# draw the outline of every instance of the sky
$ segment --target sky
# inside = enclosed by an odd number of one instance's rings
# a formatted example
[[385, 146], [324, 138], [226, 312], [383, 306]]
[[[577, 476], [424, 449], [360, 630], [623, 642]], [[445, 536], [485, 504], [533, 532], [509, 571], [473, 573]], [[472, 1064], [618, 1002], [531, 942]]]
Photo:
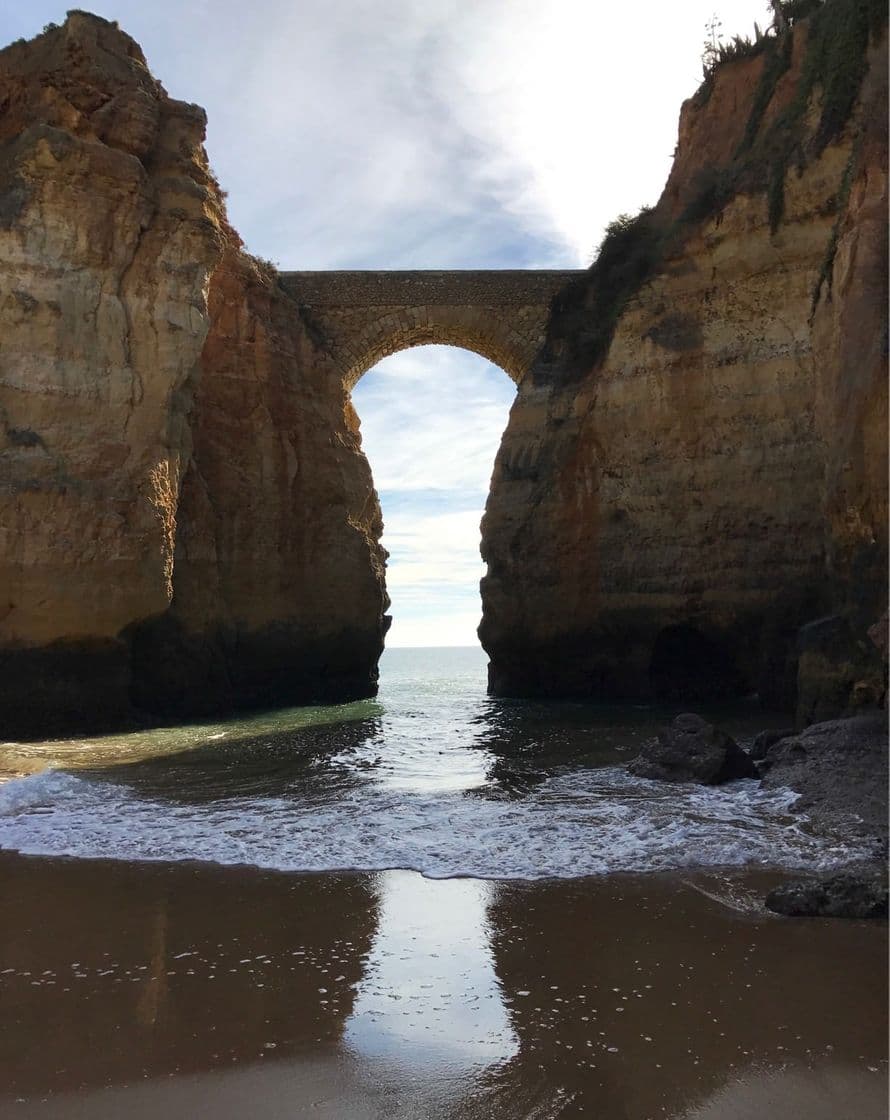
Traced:
[[[701, 80], [701, 56], [706, 24], [716, 12], [725, 38], [769, 23], [766, 0], [642, 0], [634, 6], [590, 0], [188, 0], [80, 0], [81, 6], [118, 23], [141, 44], [152, 70], [172, 96], [201, 104], [208, 112], [207, 150], [228, 199], [229, 217], [250, 250], [287, 270], [438, 268], [576, 268], [589, 264], [608, 221], [657, 200], [670, 167], [681, 103]], [[384, 514], [393, 620], [389, 646], [473, 645], [480, 614], [479, 525], [495, 454], [516, 388], [504, 373], [479, 357], [453, 348], [423, 347], [395, 354], [367, 373], [352, 393]], [[47, 22], [61, 22], [72, 0], [0, 0], [0, 41], [38, 34]]]

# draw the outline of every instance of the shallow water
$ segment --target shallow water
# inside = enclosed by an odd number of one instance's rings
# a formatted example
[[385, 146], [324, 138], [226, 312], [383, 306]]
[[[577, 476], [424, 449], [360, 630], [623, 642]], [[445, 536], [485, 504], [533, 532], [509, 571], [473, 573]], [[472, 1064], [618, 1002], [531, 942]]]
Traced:
[[[717, 790], [650, 782], [625, 775], [623, 765], [671, 713], [645, 708], [515, 702], [490, 699], [485, 692], [485, 660], [481, 650], [389, 650], [383, 657], [379, 698], [349, 705], [294, 709], [218, 723], [91, 739], [0, 746], [0, 772], [13, 778], [0, 788], [0, 848], [29, 854], [164, 861], [198, 860], [292, 871], [413, 869], [431, 877], [472, 876], [491, 879], [530, 879], [689, 867], [746, 866], [825, 868], [843, 863], [854, 852], [844, 837], [817, 838], [788, 814], [790, 794], [761, 790], [756, 782], [737, 782]], [[721, 724], [741, 738], [769, 724], [769, 718], [752, 706], [719, 711]]]
[[[670, 712], [495, 701], [484, 695], [484, 659], [479, 651], [390, 651], [376, 702], [271, 713], [222, 723], [110, 737], [0, 746], [0, 890], [5, 904], [0, 941], [0, 1115], [39, 1120], [310, 1118], [314, 1120], [555, 1120], [562, 1117], [699, 1120], [778, 1116], [792, 1120], [879, 1120], [886, 1102], [886, 923], [781, 920], [762, 909], [761, 897], [793, 867], [832, 866], [851, 852], [842, 837], [817, 838], [788, 813], [788, 797], [742, 781], [714, 791], [627, 778], [622, 766]], [[740, 740], [772, 722], [762, 712], [744, 706], [714, 714]]]

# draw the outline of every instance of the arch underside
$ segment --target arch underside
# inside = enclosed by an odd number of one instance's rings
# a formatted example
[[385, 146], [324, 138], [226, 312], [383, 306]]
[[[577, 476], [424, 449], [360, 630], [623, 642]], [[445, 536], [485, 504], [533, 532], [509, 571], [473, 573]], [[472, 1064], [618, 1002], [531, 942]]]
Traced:
[[341, 353], [341, 365], [346, 386], [351, 390], [362, 376], [382, 359], [405, 349], [432, 344], [453, 346], [472, 351], [501, 368], [517, 384], [527, 371], [540, 345], [543, 328], [543, 309], [520, 309], [531, 312], [523, 321], [511, 315], [496, 317], [496, 313], [482, 314], [475, 308], [466, 312], [428, 316], [402, 310], [381, 316], [348, 340]]

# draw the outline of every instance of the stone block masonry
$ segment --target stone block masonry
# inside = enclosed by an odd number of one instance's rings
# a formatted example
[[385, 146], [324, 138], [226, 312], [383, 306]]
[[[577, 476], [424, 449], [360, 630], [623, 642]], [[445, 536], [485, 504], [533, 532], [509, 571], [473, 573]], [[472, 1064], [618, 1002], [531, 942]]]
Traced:
[[501, 367], [517, 383], [521, 381], [541, 346], [553, 295], [579, 273], [568, 270], [426, 270], [422, 271], [367, 271], [281, 272], [280, 283], [301, 308], [306, 325], [340, 370], [349, 389], [371, 368], [383, 358], [405, 348], [426, 344], [454, 345], [474, 352]]

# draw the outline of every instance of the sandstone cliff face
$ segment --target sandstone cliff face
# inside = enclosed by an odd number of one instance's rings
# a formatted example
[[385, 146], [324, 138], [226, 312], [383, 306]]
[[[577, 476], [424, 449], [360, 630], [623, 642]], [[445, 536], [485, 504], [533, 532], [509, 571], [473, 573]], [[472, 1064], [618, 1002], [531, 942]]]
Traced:
[[282, 292], [274, 278], [237, 250], [228, 249], [213, 275], [209, 295], [210, 328], [201, 357], [201, 376], [195, 388], [192, 427], [193, 450], [181, 489], [171, 608], [165, 615], [137, 630], [134, 641], [134, 688], [141, 705], [170, 714], [218, 710], [228, 705], [272, 706], [308, 699], [331, 700], [372, 695], [384, 631], [384, 556], [377, 543], [383, 524], [367, 461], [361, 453], [357, 423], [337, 368], [311, 343], [296, 303]]
[[835, 227], [832, 266], [823, 279], [811, 324], [816, 378], [815, 422], [826, 452], [820, 482], [826, 569], [832, 613], [801, 630], [798, 711], [801, 724], [830, 718], [850, 708], [875, 703], [885, 697], [887, 656], [888, 345], [887, 294], [888, 135], [886, 43], [874, 48], [868, 77], [863, 87], [861, 127], [854, 140], [845, 187], [848, 197]]
[[[579, 367], [576, 342], [610, 292], [575, 293], [573, 311], [554, 306], [548, 345], [519, 391], [498, 456], [483, 526], [483, 644], [491, 656], [490, 682], [495, 693], [692, 698], [757, 690], [768, 703], [789, 704], [796, 690], [798, 629], [809, 620], [845, 609], [845, 599], [857, 599], [859, 615], [874, 623], [886, 604], [886, 203], [885, 44], [871, 47], [871, 68], [846, 128], [822, 143], [819, 84], [804, 101], [793, 158], [775, 176], [775, 152], [739, 159], [768, 59], [762, 56], [720, 66], [710, 91], [684, 104], [675, 166], [659, 205], [644, 221], [662, 232], [659, 261], [621, 310], [604, 356]], [[807, 63], [807, 22], [797, 26], [755, 134], [773, 136], [795, 109]], [[857, 674], [877, 672], [864, 645], [862, 664], [845, 671], [846, 702]]]
[[[154, 714], [268, 700], [249, 677], [259, 635], [274, 631], [278, 700], [306, 697], [318, 685], [311, 672], [328, 667], [330, 691], [365, 695], [373, 690], [385, 608], [377, 505], [343, 388], [309, 338], [294, 304], [245, 256], [229, 226], [202, 146], [206, 119], [200, 108], [170, 99], [149, 72], [139, 47], [112, 23], [75, 11], [61, 27], [0, 52], [0, 703], [6, 734], [42, 730], [50, 716], [61, 725], [116, 723], [134, 716], [134, 705]], [[179, 689], [165, 697], [174, 669]]]

